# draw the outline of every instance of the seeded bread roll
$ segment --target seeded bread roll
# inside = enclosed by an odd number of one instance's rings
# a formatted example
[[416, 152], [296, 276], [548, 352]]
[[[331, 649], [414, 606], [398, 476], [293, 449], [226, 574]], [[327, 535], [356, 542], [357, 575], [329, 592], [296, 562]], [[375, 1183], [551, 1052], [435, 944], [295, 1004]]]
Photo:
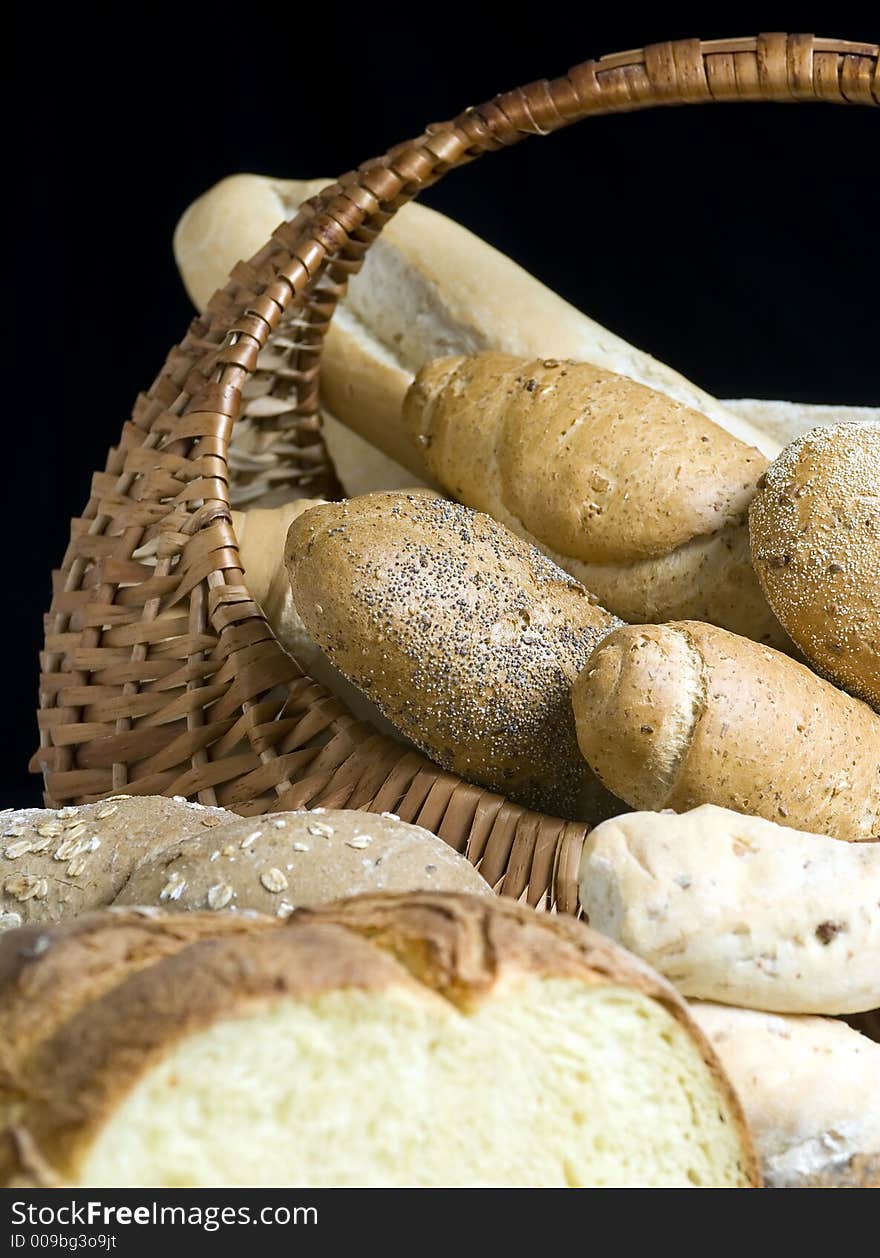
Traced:
[[423, 366], [405, 397], [404, 422], [436, 482], [452, 497], [499, 520], [585, 584], [612, 612], [633, 623], [699, 618], [780, 647], [788, 641], [769, 608], [751, 566], [746, 512], [766, 463], [765, 457], [696, 411], [632, 380], [583, 362], [518, 358], [508, 354], [485, 353], [436, 360]]
[[294, 601], [310, 634], [344, 674], [363, 689], [402, 733], [445, 768], [545, 812], [591, 820], [617, 804], [603, 795], [578, 753], [571, 707], [571, 684], [595, 646], [619, 621], [599, 606], [585, 588], [491, 518], [436, 497], [386, 493], [315, 508], [292, 523], [285, 552]]
[[880, 1047], [837, 1020], [805, 1016], [783, 1016], [695, 1001], [689, 1009], [717, 1051], [744, 1106], [755, 1141], [766, 1186], [778, 1188], [835, 1187], [880, 1187]]
[[[98, 945], [119, 981], [104, 985], [23, 1052], [17, 1064], [20, 1092], [0, 1142], [0, 1181], [7, 1186], [115, 1187], [536, 1186], [664, 1185], [749, 1187], [760, 1180], [740, 1106], [710, 1047], [673, 988], [585, 926], [491, 899], [424, 894], [362, 897], [271, 925], [254, 918], [252, 931], [189, 941], [120, 976], [111, 925]], [[46, 950], [62, 962], [64, 941], [55, 937]]]
[[295, 908], [311, 907], [362, 893], [384, 891], [443, 890], [489, 896], [491, 890], [470, 862], [433, 834], [389, 814], [378, 815], [349, 810], [317, 809], [309, 812], [268, 814], [258, 817], [231, 819], [220, 828], [172, 845], [151, 860], [138, 865], [114, 902], [129, 905], [171, 903], [178, 909], [249, 909], [286, 918]]
[[148, 858], [177, 840], [200, 834], [232, 816], [225, 810], [158, 796], [138, 797], [119, 795], [98, 803], [52, 810], [38, 809], [8, 810], [0, 819], [0, 930], [18, 927], [24, 923], [51, 923], [111, 903], [138, 861]]
[[378, 708], [334, 666], [307, 631], [294, 605], [290, 583], [284, 562], [286, 537], [291, 523], [305, 511], [322, 503], [323, 499], [301, 499], [270, 509], [252, 508], [246, 511], [231, 513], [249, 592], [262, 608], [279, 641], [307, 674], [336, 694], [356, 717], [369, 723], [386, 735], [400, 739], [400, 734], [382, 715]]
[[773, 610], [806, 657], [824, 675], [880, 710], [880, 420], [816, 428], [792, 443], [766, 471], [750, 510], [751, 547], [756, 570]]
[[780, 1012], [840, 1014], [871, 1010], [880, 1005], [880, 844], [845, 844], [822, 835], [804, 833], [713, 806], [704, 806], [683, 814], [639, 812], [620, 816], [597, 827], [587, 838], [579, 874], [581, 904], [591, 924], [656, 967], [687, 996]]
[[717, 628], [692, 621], [662, 626], [628, 627], [615, 631], [600, 644], [574, 686], [573, 702], [581, 751], [603, 783], [634, 808], [686, 810], [707, 802], [765, 818], [784, 825], [851, 841], [880, 839], [880, 715], [787, 656]]

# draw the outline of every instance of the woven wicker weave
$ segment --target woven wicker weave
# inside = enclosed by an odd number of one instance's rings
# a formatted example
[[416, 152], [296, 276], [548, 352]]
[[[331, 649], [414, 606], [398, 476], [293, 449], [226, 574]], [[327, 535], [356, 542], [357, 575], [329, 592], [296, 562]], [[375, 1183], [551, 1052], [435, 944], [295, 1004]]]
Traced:
[[94, 475], [89, 503], [73, 526], [46, 621], [40, 696], [41, 747], [31, 765], [44, 774], [46, 803], [57, 806], [119, 792], [177, 794], [254, 815], [272, 809], [325, 806], [393, 811], [436, 832], [472, 860], [503, 894], [576, 913], [576, 874], [586, 827], [533, 813], [457, 778], [359, 723], [283, 651], [247, 589], [229, 513], [229, 437], [243, 404], [258, 435], [234, 462], [244, 497], [250, 475], [264, 484], [267, 465], [292, 494], [338, 496], [338, 485], [322, 444], [318, 411], [318, 375], [323, 337], [349, 277], [358, 271], [367, 248], [397, 209], [452, 168], [530, 135], [545, 134], [590, 115], [672, 104], [751, 100], [880, 104], [878, 47], [798, 35], [772, 34], [726, 41], [681, 40], [583, 63], [558, 80], [536, 82], [467, 111], [351, 172], [304, 205], [248, 264], [240, 264], [170, 357], [150, 391], [140, 396], [104, 471]]

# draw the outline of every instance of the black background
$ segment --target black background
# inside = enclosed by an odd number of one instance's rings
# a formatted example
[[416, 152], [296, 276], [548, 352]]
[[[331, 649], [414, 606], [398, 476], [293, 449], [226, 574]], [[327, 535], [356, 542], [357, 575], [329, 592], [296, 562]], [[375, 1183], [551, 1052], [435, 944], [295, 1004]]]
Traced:
[[[240, 169], [289, 177], [334, 176], [440, 119], [532, 78], [555, 76], [579, 60], [668, 38], [729, 36], [781, 29], [880, 41], [880, 13], [874, 4], [649, 6], [605, 5], [425, 5], [412, 2], [346, 8], [333, 4], [81, 6], [65, 10], [18, 9], [6, 41], [4, 136], [9, 263], [5, 297], [13, 335], [3, 362], [7, 381], [5, 485], [9, 488], [4, 592], [2, 804], [36, 803], [40, 783], [25, 768], [36, 741], [34, 716], [42, 613], [48, 604], [50, 571], [63, 554], [69, 526], [140, 388], [147, 387], [192, 314], [170, 254], [173, 226], [186, 205], [215, 180]], [[872, 110], [821, 105], [742, 105], [652, 112], [599, 119], [463, 168], [425, 197], [490, 240], [600, 321], [718, 394], [880, 405], [877, 242], [880, 213], [880, 124]]]

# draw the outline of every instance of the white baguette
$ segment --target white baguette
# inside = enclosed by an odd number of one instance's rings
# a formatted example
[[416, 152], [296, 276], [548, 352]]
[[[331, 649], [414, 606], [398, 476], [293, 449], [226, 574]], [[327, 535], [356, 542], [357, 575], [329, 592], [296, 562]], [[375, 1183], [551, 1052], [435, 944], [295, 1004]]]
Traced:
[[[551, 356], [586, 361], [636, 380], [702, 412], [736, 436], [773, 457], [781, 447], [699, 387], [582, 314], [501, 253], [447, 217], [416, 203], [401, 209], [372, 246], [331, 325], [326, 342], [322, 370], [323, 401], [330, 412], [415, 474], [423, 473], [420, 460], [399, 423], [400, 402], [416, 371], [431, 358], [495, 348], [527, 358]], [[280, 222], [292, 216], [303, 200], [320, 192], [328, 179], [285, 181], [241, 173], [219, 182], [186, 210], [175, 230], [174, 252], [187, 290], [201, 309], [238, 260], [255, 254]]]
[[[811, 1016], [785, 1016], [703, 1002], [691, 1002], [690, 1011], [718, 1053], [746, 1111], [767, 1187], [810, 1187], [819, 1179], [844, 1186], [880, 1186], [880, 1046], [838, 1020]], [[871, 1179], [864, 1185], [865, 1173], [870, 1167]]]
[[727, 399], [722, 404], [729, 410], [743, 418], [771, 439], [781, 448], [817, 426], [832, 425], [849, 422], [880, 422], [880, 407], [859, 406], [823, 405], [784, 401], [748, 399]]
[[849, 843], [788, 828], [706, 804], [683, 814], [639, 812], [605, 821], [588, 836], [580, 868], [580, 900], [591, 924], [653, 965], [686, 996], [778, 1012], [842, 1014], [870, 1010], [880, 1005], [880, 845]]

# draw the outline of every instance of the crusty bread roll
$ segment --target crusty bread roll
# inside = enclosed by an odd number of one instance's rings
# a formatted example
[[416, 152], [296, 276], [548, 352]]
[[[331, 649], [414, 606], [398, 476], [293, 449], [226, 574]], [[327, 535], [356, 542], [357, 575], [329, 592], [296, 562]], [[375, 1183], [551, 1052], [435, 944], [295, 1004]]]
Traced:
[[755, 569], [772, 608], [804, 655], [826, 676], [880, 710], [880, 419], [869, 423], [849, 423], [813, 429], [786, 448], [764, 475], [750, 510], [751, 547]]
[[758, 584], [749, 555], [747, 510], [767, 459], [701, 414], [659, 392], [588, 363], [551, 359], [527, 360], [498, 352], [433, 360], [420, 370], [404, 401], [404, 423], [439, 487], [472, 508], [486, 512], [535, 545], [589, 588], [614, 613], [634, 623], [683, 619], [705, 620], [772, 645], [784, 646], [787, 641]]
[[837, 1020], [805, 1016], [785, 1016], [694, 1001], [689, 1009], [717, 1051], [742, 1102], [753, 1134], [766, 1186], [779, 1188], [834, 1187], [880, 1187], [880, 1047]]
[[841, 1014], [874, 1009], [880, 1004], [880, 844], [845, 844], [824, 836], [787, 829], [765, 820], [706, 805], [683, 814], [639, 812], [623, 815], [599, 825], [587, 838], [579, 872], [580, 900], [591, 925], [646, 959], [688, 996], [781, 1012]]
[[625, 627], [604, 638], [576, 682], [572, 693], [580, 749], [599, 778], [611, 791], [635, 808], [685, 810], [708, 802], [785, 825], [850, 841], [880, 839], [880, 716], [788, 656], [717, 628], [691, 621], [662, 626]]
[[[415, 373], [429, 358], [496, 349], [527, 357], [571, 357], [626, 376], [693, 407], [772, 457], [781, 447], [682, 376], [583, 315], [502, 254], [452, 220], [418, 203], [406, 205], [389, 221], [373, 244], [330, 326], [324, 349], [321, 385], [324, 404], [330, 412], [414, 474], [423, 475], [422, 463], [402, 429], [399, 406]], [[216, 184], [185, 211], [174, 233], [175, 256], [185, 284], [196, 306], [202, 310], [214, 291], [223, 286], [234, 264], [255, 254], [282, 221], [292, 216], [303, 201], [321, 191], [331, 180], [282, 180], [239, 173]]]
[[165, 905], [172, 909], [249, 910], [287, 916], [295, 907], [312, 906], [370, 890], [440, 890], [489, 895], [489, 888], [471, 864], [431, 832], [389, 814], [376, 815], [353, 810], [316, 809], [243, 818], [226, 810], [153, 797], [118, 797], [106, 803], [54, 810], [25, 810], [7, 815], [0, 856], [3, 915], [0, 930], [56, 922], [109, 904]]
[[492, 892], [471, 863], [431, 832], [389, 814], [376, 815], [357, 811], [320, 809], [307, 812], [267, 814], [258, 817], [233, 818], [216, 830], [174, 844], [136, 868], [116, 898], [115, 904], [150, 905], [172, 901], [177, 909], [229, 908], [248, 909], [286, 917], [296, 908], [312, 907], [345, 897], [375, 891], [443, 890], [489, 896]]
[[399, 730], [445, 768], [541, 810], [591, 820], [617, 805], [603, 795], [578, 752], [571, 706], [571, 684], [593, 648], [619, 621], [599, 606], [585, 588], [491, 518], [432, 495], [380, 493], [312, 509], [293, 521], [285, 553], [295, 604], [310, 634], [341, 671], [366, 692]]
[[[129, 919], [116, 917], [92, 936], [92, 970], [104, 960], [114, 973], [14, 1055], [17, 1085], [0, 1142], [0, 1182], [8, 1186], [124, 1187], [521, 1186], [751, 1186], [760, 1180], [738, 1101], [707, 1042], [672, 989], [638, 962], [582, 925], [493, 900], [424, 894], [356, 898], [326, 910], [298, 912], [285, 924], [248, 919], [254, 928], [152, 949], [132, 939]], [[61, 929], [27, 962], [36, 1004], [41, 1004], [39, 971], [63, 968], [67, 946]], [[143, 962], [125, 972], [118, 954], [134, 946]], [[12, 932], [1, 945], [14, 951], [19, 932]]]

